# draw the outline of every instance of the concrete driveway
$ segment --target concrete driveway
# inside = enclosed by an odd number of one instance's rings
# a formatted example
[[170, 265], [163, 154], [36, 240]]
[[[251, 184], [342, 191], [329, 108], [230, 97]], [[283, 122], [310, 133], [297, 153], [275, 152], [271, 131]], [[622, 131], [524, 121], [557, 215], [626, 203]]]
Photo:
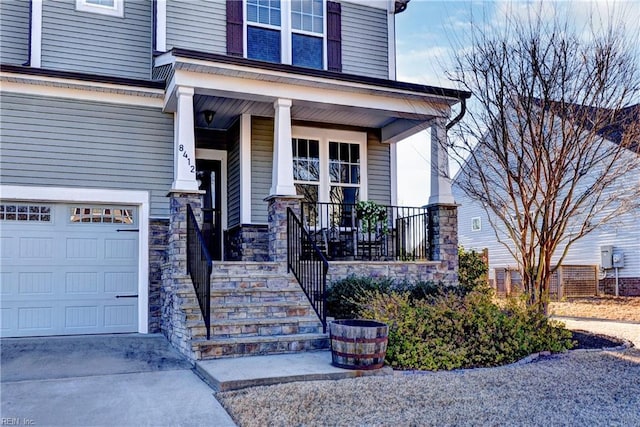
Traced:
[[1, 361], [0, 408], [2, 424], [23, 425], [106, 426], [171, 426], [186, 425], [233, 426], [233, 421], [215, 398], [211, 389], [192, 371], [192, 365], [168, 344], [162, 335], [121, 334], [117, 335], [4, 339], [0, 340]]

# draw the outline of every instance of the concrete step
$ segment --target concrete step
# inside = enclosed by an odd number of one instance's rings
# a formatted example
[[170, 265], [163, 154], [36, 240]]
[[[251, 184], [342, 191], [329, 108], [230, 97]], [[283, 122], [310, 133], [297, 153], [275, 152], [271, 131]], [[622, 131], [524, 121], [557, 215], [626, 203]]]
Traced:
[[250, 275], [263, 273], [280, 274], [287, 274], [287, 269], [286, 264], [275, 262], [234, 262], [229, 261], [225, 262], [214, 262], [213, 264], [212, 275], [218, 276], [231, 275], [239, 275], [250, 274]]
[[197, 361], [195, 365], [196, 370], [214, 390], [221, 391], [236, 390], [249, 387], [270, 385], [290, 382], [328, 380], [335, 380], [376, 375], [393, 375], [393, 369], [387, 366], [376, 370], [351, 370], [334, 367], [331, 363], [331, 351], [311, 351], [309, 352], [298, 352], [290, 354], [280, 354], [272, 355]]
[[324, 349], [329, 349], [329, 338], [327, 334], [319, 333], [314, 334], [300, 334], [265, 336], [246, 337], [230, 338], [213, 338], [209, 340], [203, 339], [190, 341], [197, 360], [215, 359], [227, 357], [252, 356], [260, 355], [290, 353]]

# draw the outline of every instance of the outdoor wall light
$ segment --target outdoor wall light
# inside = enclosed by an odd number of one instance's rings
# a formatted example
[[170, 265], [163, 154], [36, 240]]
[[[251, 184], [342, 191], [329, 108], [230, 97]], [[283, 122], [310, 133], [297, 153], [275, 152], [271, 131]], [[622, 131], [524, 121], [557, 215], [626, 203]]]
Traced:
[[215, 115], [215, 112], [210, 110], [205, 110], [203, 113], [205, 121], [208, 127], [211, 124]]

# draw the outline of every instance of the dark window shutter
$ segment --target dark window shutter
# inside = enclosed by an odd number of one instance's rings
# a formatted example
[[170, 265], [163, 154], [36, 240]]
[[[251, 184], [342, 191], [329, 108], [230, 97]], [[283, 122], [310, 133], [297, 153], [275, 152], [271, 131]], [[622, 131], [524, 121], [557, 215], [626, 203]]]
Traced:
[[341, 4], [336, 2], [327, 1], [327, 54], [328, 70], [340, 72], [342, 71], [341, 29]]
[[227, 54], [234, 56], [243, 56], [243, 0], [226, 0], [227, 36]]

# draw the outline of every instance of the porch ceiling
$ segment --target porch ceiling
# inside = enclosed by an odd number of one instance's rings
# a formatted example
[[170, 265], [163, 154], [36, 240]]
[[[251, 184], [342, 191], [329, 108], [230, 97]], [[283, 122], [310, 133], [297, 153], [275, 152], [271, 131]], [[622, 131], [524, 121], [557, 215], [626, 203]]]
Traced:
[[[215, 129], [227, 129], [237, 120], [238, 116], [245, 113], [257, 116], [268, 117], [274, 117], [274, 110], [272, 102], [264, 102], [203, 95], [195, 95], [194, 102], [195, 123], [196, 127]], [[332, 106], [330, 108], [297, 102], [293, 102], [291, 113], [293, 120], [353, 126], [365, 128], [383, 128], [398, 120], [398, 118], [375, 111], [369, 111], [359, 108], [339, 106]], [[208, 110], [215, 112], [213, 121], [207, 126], [203, 112]], [[426, 116], [424, 120], [430, 120]]]

